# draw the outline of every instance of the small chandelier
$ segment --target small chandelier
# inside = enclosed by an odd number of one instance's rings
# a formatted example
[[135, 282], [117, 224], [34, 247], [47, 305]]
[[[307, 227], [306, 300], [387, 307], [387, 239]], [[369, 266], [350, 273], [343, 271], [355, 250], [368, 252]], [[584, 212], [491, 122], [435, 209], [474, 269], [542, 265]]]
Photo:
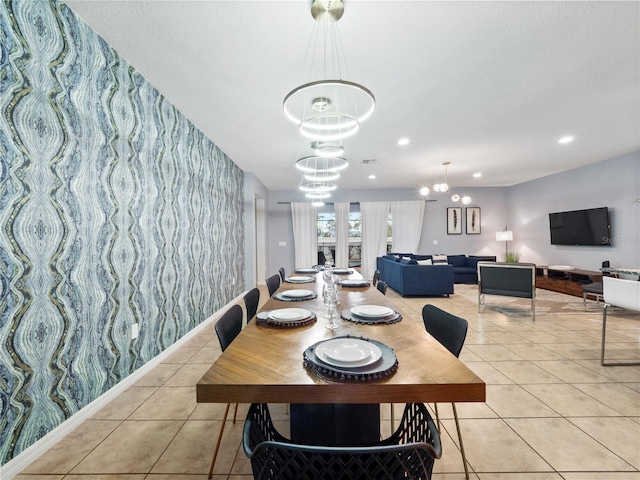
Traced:
[[436, 192], [441, 193], [439, 192], [445, 193], [449, 190], [449, 186], [447, 182], [447, 168], [450, 163], [451, 162], [447, 161], [442, 163], [442, 164], [445, 168], [445, 179], [443, 183], [440, 183], [434, 184], [433, 189]]
[[[434, 192], [439, 193], [447, 193], [450, 187], [449, 186], [447, 176], [448, 171], [447, 169], [451, 162], [450, 161], [446, 161], [441, 164], [444, 166], [445, 170], [444, 182], [434, 184], [432, 188]], [[451, 197], [451, 201], [455, 203], [460, 202], [465, 205], [469, 205], [472, 201], [471, 197], [467, 195], [461, 196], [457, 194], [453, 194]], [[430, 191], [429, 187], [424, 186], [419, 189], [420, 195], [425, 196], [429, 195]]]
[[[286, 95], [282, 105], [286, 116], [297, 125], [300, 133], [307, 138], [322, 142], [334, 142], [350, 136], [357, 132], [361, 123], [370, 116], [375, 108], [375, 98], [371, 91], [360, 84], [342, 79], [342, 69], [344, 61], [339, 58], [339, 53], [343, 51], [337, 26], [338, 21], [344, 13], [344, 5], [342, 0], [314, 0], [311, 7], [311, 14], [316, 21], [312, 37], [313, 43], [324, 49], [312, 58], [323, 58], [323, 63], [315, 67], [322, 69], [314, 75], [325, 77], [323, 79], [311, 81], [295, 88]], [[324, 41], [318, 41], [319, 34], [324, 34]], [[314, 78], [313, 65], [311, 65], [311, 78]], [[332, 67], [334, 72], [328, 72]], [[318, 151], [316, 155], [323, 155]]]

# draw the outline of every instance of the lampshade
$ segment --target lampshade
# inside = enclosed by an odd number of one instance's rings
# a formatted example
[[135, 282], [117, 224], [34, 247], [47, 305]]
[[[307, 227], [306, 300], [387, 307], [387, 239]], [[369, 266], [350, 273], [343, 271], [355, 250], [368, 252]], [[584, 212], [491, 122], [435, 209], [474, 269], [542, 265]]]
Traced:
[[514, 232], [505, 230], [506, 231], [502, 231], [496, 232], [496, 241], [512, 241], [513, 239], [513, 233]]

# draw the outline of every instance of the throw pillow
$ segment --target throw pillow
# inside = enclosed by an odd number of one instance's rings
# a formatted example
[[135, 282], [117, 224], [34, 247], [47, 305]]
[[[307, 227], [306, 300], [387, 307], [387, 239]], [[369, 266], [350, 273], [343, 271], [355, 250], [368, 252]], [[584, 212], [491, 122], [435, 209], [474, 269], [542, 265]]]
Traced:
[[448, 264], [447, 257], [446, 255], [433, 255], [433, 264], [436, 265], [444, 265]]
[[431, 265], [433, 264], [431, 259], [426, 259], [428, 260], [419, 260], [417, 261], [418, 265]]

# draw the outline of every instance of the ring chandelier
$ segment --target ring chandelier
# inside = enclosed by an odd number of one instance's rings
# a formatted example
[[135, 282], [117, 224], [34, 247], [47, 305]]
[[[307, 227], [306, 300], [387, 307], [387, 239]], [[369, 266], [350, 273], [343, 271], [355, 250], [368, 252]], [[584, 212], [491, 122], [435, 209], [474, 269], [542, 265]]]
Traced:
[[300, 158], [296, 162], [296, 167], [306, 173], [324, 173], [331, 172], [336, 173], [348, 167], [348, 161], [343, 157], [321, 157], [312, 155]]
[[[307, 138], [328, 142], [342, 139], [357, 133], [361, 123], [372, 115], [376, 104], [374, 95], [369, 89], [360, 84], [343, 79], [342, 70], [347, 70], [342, 44], [337, 23], [344, 13], [344, 5], [342, 0], [314, 0], [311, 6], [311, 14], [315, 21], [314, 26], [301, 71], [305, 70], [306, 61], [312, 45], [314, 46], [310, 61], [308, 65], [310, 81], [306, 82], [290, 91], [285, 97], [283, 103], [283, 111], [287, 118], [297, 125], [300, 133]], [[315, 58], [323, 60], [313, 64]]]

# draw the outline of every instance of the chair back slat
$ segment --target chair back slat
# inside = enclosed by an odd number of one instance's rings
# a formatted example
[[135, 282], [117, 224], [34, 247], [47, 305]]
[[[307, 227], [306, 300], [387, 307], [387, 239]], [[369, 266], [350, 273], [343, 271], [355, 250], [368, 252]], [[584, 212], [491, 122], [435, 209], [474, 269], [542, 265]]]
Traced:
[[276, 274], [266, 279], [266, 282], [269, 294], [271, 297], [275, 293], [280, 286], [281, 282], [280, 275]]
[[603, 277], [603, 292], [604, 300], [607, 304], [635, 311], [640, 311], [640, 281], [629, 280], [610, 277]]
[[464, 344], [468, 328], [468, 322], [464, 319], [451, 314], [433, 305], [428, 304], [424, 306], [422, 311], [423, 321], [427, 332], [437, 340], [454, 355], [458, 357]]
[[257, 288], [252, 288], [244, 297], [244, 301], [246, 309], [247, 315], [247, 323], [256, 315], [259, 303], [260, 297], [260, 290]]
[[389, 479], [393, 480], [416, 479], [430, 480], [435, 459], [440, 458], [442, 451], [439, 433], [424, 404], [407, 404], [399, 427], [390, 437], [371, 445], [352, 447], [332, 447], [295, 444], [278, 433], [273, 426], [266, 404], [252, 404], [246, 419], [244, 429], [243, 446], [245, 453], [251, 460], [254, 479], [263, 480], [289, 479], [312, 480], [352, 480]]
[[242, 328], [242, 321], [243, 315], [242, 308], [238, 305], [233, 305], [222, 315], [215, 325], [215, 329], [220, 343], [221, 349], [224, 351], [238, 335]]

